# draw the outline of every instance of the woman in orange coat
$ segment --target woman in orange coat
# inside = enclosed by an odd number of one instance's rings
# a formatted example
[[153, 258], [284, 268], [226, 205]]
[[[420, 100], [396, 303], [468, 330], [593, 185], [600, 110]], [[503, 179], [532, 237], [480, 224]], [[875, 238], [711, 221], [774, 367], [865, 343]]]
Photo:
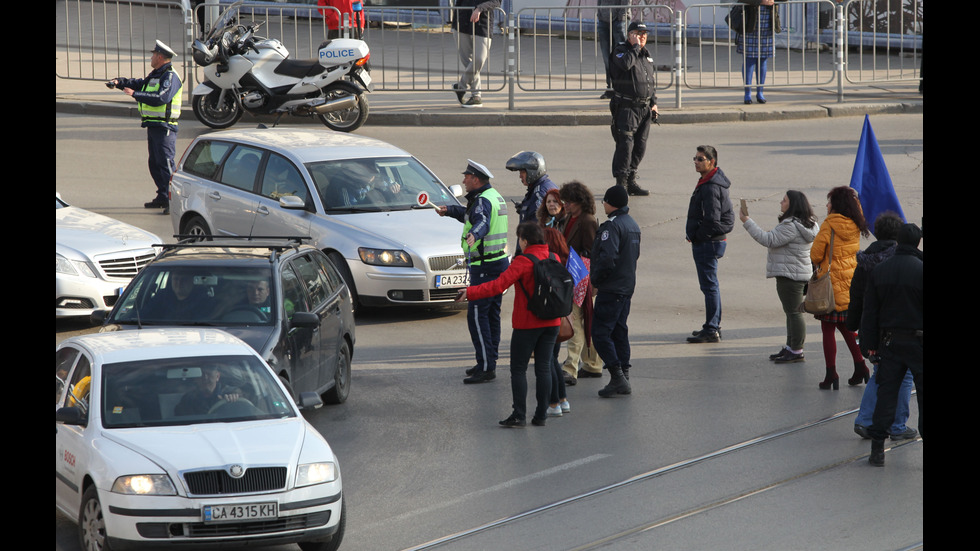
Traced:
[[[870, 233], [861, 208], [856, 191], [849, 187], [843, 186], [832, 189], [828, 195], [827, 211], [828, 215], [822, 224], [811, 248], [810, 255], [813, 265], [818, 267], [818, 274], [822, 274], [829, 270], [833, 288], [836, 307], [834, 312], [815, 316], [821, 323], [823, 345], [826, 367], [825, 380], [818, 385], [820, 389], [839, 389], [839, 377], [836, 370], [836, 348], [835, 329], [841, 333], [854, 361], [854, 374], [852, 380], [862, 378], [866, 381], [870, 373], [858, 346], [855, 333], [846, 328], [846, 320], [849, 301], [849, 288], [857, 262], [856, 256], [860, 248], [860, 236], [870, 237]], [[833, 251], [829, 250], [833, 230]]]

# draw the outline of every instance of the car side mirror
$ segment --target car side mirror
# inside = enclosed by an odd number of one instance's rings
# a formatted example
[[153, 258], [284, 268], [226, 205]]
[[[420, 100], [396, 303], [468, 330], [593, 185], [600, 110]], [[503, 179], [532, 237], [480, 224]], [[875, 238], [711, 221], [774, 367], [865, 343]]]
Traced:
[[85, 425], [87, 422], [87, 417], [80, 408], [74, 407], [63, 407], [56, 410], [56, 422], [61, 422], [70, 425]]
[[309, 312], [295, 312], [290, 319], [290, 326], [293, 327], [314, 328], [320, 326], [320, 319], [316, 314]]
[[288, 209], [294, 209], [301, 210], [306, 207], [306, 202], [302, 198], [292, 195], [286, 195], [279, 198], [279, 204], [281, 208]]
[[458, 184], [454, 184], [449, 187], [449, 189], [454, 197], [460, 197], [464, 195], [462, 186]]
[[317, 409], [323, 406], [322, 398], [315, 392], [307, 391], [305, 392], [301, 392], [297, 404], [300, 409]]
[[90, 324], [99, 326], [103, 325], [108, 313], [106, 310], [94, 310], [90, 315]]

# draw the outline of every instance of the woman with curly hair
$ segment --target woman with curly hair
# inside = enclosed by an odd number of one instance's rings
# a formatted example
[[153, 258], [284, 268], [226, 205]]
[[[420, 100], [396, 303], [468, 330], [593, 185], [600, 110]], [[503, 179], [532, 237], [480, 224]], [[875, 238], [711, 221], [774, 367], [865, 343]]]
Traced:
[[[567, 355], [562, 368], [564, 372], [564, 384], [571, 386], [577, 384], [578, 378], [601, 378], [603, 364], [591, 342], [591, 324], [593, 313], [593, 292], [590, 280], [586, 279], [581, 288], [577, 287], [571, 317], [575, 335], [567, 342]], [[596, 209], [594, 193], [580, 181], [571, 181], [562, 185], [559, 191], [560, 198], [564, 204], [564, 218], [559, 225], [569, 247], [574, 250], [585, 262], [589, 261], [598, 223], [595, 217]]]
[[810, 250], [811, 261], [816, 266], [818, 275], [829, 271], [834, 293], [835, 311], [815, 316], [821, 323], [826, 370], [825, 378], [819, 385], [820, 389], [839, 389], [839, 377], [836, 370], [836, 347], [835, 330], [840, 332], [854, 362], [854, 378], [866, 375], [869, 371], [856, 340], [856, 334], [845, 326], [850, 297], [850, 286], [856, 266], [861, 236], [870, 237], [870, 232], [855, 190], [847, 186], [835, 187], [828, 193], [827, 216], [822, 224]]

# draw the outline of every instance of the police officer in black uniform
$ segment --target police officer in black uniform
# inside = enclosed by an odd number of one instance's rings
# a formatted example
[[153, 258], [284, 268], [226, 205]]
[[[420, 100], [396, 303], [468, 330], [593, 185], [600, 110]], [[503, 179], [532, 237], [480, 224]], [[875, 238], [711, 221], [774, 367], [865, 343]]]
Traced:
[[629, 214], [628, 193], [622, 186], [613, 186], [604, 193], [603, 206], [608, 220], [598, 227], [591, 253], [590, 280], [597, 290], [593, 312], [591, 335], [593, 344], [611, 378], [610, 383], [598, 393], [602, 397], [630, 394], [629, 375], [631, 351], [629, 342], [627, 321], [630, 311], [631, 299], [635, 289], [637, 260], [640, 254], [641, 229]]
[[147, 129], [149, 158], [149, 170], [156, 187], [156, 195], [154, 199], [144, 204], [144, 208], [162, 208], [165, 215], [169, 213], [169, 179], [175, 168], [177, 121], [180, 114], [182, 95], [182, 84], [180, 78], [173, 69], [171, 61], [175, 55], [174, 51], [161, 41], [157, 40], [151, 54], [150, 63], [152, 70], [144, 79], [118, 77], [106, 82], [106, 86], [122, 90], [137, 101], [142, 121], [141, 126]]
[[630, 195], [648, 195], [649, 191], [639, 187], [636, 182], [636, 172], [645, 152], [650, 125], [659, 116], [655, 92], [655, 66], [649, 52], [645, 47], [647, 38], [647, 26], [641, 22], [631, 22], [627, 31], [627, 41], [618, 44], [610, 57], [608, 70], [613, 90], [610, 107], [613, 118], [611, 127], [616, 146], [612, 164], [612, 171], [617, 185], [625, 187]]
[[862, 354], [871, 358], [878, 357], [878, 370], [876, 376], [878, 386], [877, 401], [868, 433], [872, 440], [872, 448], [869, 463], [875, 466], [884, 466], [884, 440], [888, 435], [888, 429], [894, 420], [899, 390], [906, 371], [911, 371], [916, 390], [919, 414], [918, 429], [924, 440], [923, 418], [923, 259], [917, 247], [921, 237], [921, 230], [914, 224], [906, 224], [899, 232], [896, 239], [898, 244], [893, 256], [877, 265], [867, 280], [860, 329]]

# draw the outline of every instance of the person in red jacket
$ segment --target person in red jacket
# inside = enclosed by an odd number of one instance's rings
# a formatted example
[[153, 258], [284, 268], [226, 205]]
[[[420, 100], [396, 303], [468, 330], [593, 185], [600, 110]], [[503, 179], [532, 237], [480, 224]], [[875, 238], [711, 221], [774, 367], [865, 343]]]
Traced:
[[361, 0], [318, 0], [317, 5], [321, 7], [333, 7], [340, 11], [339, 16], [335, 10], [323, 9], [318, 10], [325, 19], [325, 23], [328, 29], [328, 38], [331, 39], [342, 37], [341, 27], [345, 20], [350, 20], [351, 30], [351, 34], [350, 38], [361, 39], [365, 24]]
[[[551, 367], [554, 347], [560, 324], [560, 318], [540, 319], [527, 308], [528, 297], [522, 292], [515, 292], [512, 319], [513, 330], [510, 348], [510, 364], [513, 401], [513, 413], [506, 419], [499, 422], [501, 426], [511, 428], [523, 427], [526, 423], [526, 400], [528, 387], [526, 373], [530, 357], [534, 356], [536, 384], [535, 393], [537, 404], [532, 420], [533, 425], [544, 426], [551, 392]], [[457, 300], [476, 300], [501, 294], [511, 286], [520, 283], [526, 289], [534, 289], [533, 262], [523, 256], [516, 256], [508, 267], [497, 279], [460, 290]], [[549, 251], [542, 227], [535, 221], [527, 221], [518, 225], [517, 234], [520, 250], [539, 259], [548, 259]]]

